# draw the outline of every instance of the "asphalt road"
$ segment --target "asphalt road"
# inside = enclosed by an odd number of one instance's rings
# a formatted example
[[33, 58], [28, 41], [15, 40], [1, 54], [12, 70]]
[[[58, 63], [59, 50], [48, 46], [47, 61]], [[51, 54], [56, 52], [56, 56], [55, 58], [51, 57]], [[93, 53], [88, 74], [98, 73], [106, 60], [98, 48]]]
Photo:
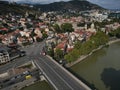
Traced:
[[6, 71], [19, 66], [20, 65], [21, 65], [30, 61], [34, 59], [34, 58], [31, 57], [33, 56], [37, 56], [40, 52], [42, 48], [40, 48], [44, 46], [44, 42], [40, 43], [34, 43], [33, 45], [27, 46], [21, 49], [27, 52], [25, 53], [28, 55], [18, 58], [17, 58], [3, 65], [0, 65], [0, 74], [6, 72]]
[[70, 73], [68, 73], [58, 65], [47, 57], [45, 56], [38, 56], [40, 57], [35, 57], [35, 61], [38, 66], [40, 66], [40, 67], [52, 82], [55, 86], [57, 90], [91, 90], [87, 88], [89, 87], [86, 88], [86, 85], [85, 87], [80, 83], [74, 79], [71, 75], [68, 74]]
[[44, 42], [40, 43], [35, 43], [32, 45], [28, 46], [24, 48], [21, 48], [27, 52], [27, 55], [23, 57], [16, 59], [13, 61], [11, 61], [11, 62], [4, 65], [0, 66], [0, 73], [7, 71], [9, 69], [16, 67], [29, 61], [33, 60], [40, 69], [42, 69], [42, 70], [44, 73], [48, 78], [54, 86], [56, 90], [92, 90], [88, 88], [88, 87], [78, 80], [77, 80], [69, 73], [64, 70], [63, 67], [59, 66], [61, 65], [55, 64], [57, 63], [46, 56], [40, 55], [40, 53], [42, 49], [43, 45], [44, 47]]

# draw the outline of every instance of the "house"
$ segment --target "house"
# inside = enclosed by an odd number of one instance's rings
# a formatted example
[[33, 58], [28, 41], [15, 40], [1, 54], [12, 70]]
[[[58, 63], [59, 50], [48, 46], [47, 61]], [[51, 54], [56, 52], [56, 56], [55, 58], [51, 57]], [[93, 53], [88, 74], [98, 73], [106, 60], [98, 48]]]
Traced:
[[0, 64], [2, 64], [10, 61], [10, 58], [8, 52], [4, 51], [0, 51]]
[[48, 49], [48, 51], [53, 48], [53, 43], [55, 46], [57, 42], [56, 38], [47, 38], [46, 43], [45, 43]]
[[42, 34], [39, 28], [35, 28], [35, 29], [34, 33], [40, 38], [42, 38]]
[[72, 49], [75, 47], [67, 42], [69, 41], [67, 40], [65, 40], [63, 41], [56, 46], [54, 50], [55, 52], [56, 48], [58, 48], [62, 50], [64, 54], [69, 52], [73, 50]]
[[9, 53], [8, 52], [10, 49], [2, 44], [0, 44], [0, 64], [2, 64], [10, 61]]

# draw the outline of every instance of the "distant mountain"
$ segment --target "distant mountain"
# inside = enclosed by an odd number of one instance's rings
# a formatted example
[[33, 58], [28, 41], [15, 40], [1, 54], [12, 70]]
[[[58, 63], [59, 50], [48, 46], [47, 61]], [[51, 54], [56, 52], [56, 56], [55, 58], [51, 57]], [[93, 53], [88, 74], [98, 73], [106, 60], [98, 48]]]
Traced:
[[32, 12], [32, 13], [36, 11], [36, 9], [30, 8], [29, 5], [21, 5], [14, 2], [15, 3], [10, 3], [6, 1], [0, 1], [0, 14], [4, 14], [3, 15], [8, 13], [21, 14], [25, 14], [27, 10], [27, 12]]
[[86, 10], [99, 9], [103, 9], [103, 8], [95, 4], [93, 4], [85, 0], [70, 0], [72, 1], [64, 2], [65, 1], [50, 3], [51, 4], [46, 4], [42, 5], [38, 4], [34, 5], [35, 7], [40, 8], [41, 11], [55, 11], [70, 10], [81, 11]]

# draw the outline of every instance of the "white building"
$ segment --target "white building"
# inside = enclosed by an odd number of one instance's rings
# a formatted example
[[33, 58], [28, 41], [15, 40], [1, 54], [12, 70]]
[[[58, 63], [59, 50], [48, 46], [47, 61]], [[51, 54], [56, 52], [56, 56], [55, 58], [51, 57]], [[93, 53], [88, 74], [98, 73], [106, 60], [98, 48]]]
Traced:
[[7, 51], [0, 51], [0, 64], [2, 64], [10, 61], [10, 59], [9, 55]]

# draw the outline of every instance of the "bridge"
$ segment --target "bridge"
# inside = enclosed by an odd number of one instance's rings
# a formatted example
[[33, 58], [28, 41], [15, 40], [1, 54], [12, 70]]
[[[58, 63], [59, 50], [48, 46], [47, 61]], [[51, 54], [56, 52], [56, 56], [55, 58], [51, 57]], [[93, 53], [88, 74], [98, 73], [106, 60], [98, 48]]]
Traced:
[[20, 58], [20, 59], [10, 63], [6, 64], [1, 67], [0, 66], [0, 71], [1, 73], [11, 68], [18, 66], [27, 62], [31, 60], [33, 60], [36, 65], [42, 72], [42, 73], [45, 77], [52, 85], [56, 90], [93, 90], [91, 89], [81, 81], [78, 79], [63, 67], [56, 62], [56, 61], [51, 58], [47, 56], [41, 55], [40, 54], [41, 51], [43, 46], [44, 46], [44, 42], [40, 43], [35, 43], [32, 45], [28, 46], [22, 49], [26, 51], [27, 55], [24, 57]]
[[52, 85], [55, 89], [56, 90], [93, 90], [91, 89], [81, 81], [77, 78], [71, 73], [65, 69], [65, 68], [58, 64], [58, 63], [48, 56], [39, 55], [41, 56], [37, 57], [39, 56], [35, 57], [33, 58], [35, 58], [34, 62], [37, 66], [42, 72], [42, 73], [46, 78]]

